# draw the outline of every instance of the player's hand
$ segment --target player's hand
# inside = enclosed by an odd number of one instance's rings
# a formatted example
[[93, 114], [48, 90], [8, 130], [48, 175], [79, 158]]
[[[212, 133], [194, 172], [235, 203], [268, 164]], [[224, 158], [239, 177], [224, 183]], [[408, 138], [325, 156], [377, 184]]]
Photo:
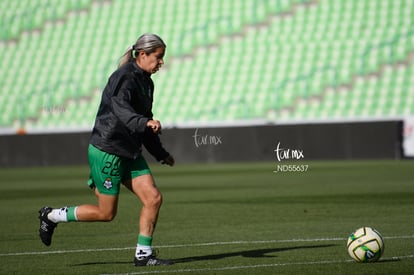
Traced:
[[174, 157], [170, 155], [164, 159], [161, 163], [164, 164], [171, 166], [174, 166], [175, 162], [174, 158], [172, 158]]
[[161, 125], [160, 121], [156, 120], [148, 120], [147, 125], [147, 127], [151, 128], [155, 134], [161, 134]]

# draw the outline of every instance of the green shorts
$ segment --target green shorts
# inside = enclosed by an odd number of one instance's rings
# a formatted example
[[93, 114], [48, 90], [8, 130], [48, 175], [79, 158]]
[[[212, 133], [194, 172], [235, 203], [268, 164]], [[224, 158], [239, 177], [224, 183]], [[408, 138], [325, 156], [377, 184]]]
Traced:
[[90, 144], [88, 148], [88, 157], [90, 169], [90, 176], [88, 182], [89, 188], [97, 188], [100, 194], [113, 195], [118, 195], [120, 190], [120, 184], [139, 176], [149, 174], [151, 174], [150, 169], [145, 159], [141, 156], [134, 160], [124, 158], [102, 151]]

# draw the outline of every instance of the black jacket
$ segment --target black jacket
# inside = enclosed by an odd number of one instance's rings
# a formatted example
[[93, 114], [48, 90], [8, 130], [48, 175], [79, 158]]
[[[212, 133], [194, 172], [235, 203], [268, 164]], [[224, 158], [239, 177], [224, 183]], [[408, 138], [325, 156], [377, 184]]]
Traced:
[[158, 161], [163, 160], [170, 155], [162, 146], [158, 135], [153, 133], [152, 129], [146, 126], [147, 122], [153, 117], [152, 108], [154, 84], [149, 74], [145, 72], [133, 61], [122, 66], [111, 75], [103, 92], [94, 127], [90, 139], [90, 143], [102, 151], [131, 159], [136, 159], [141, 153], [142, 144]]

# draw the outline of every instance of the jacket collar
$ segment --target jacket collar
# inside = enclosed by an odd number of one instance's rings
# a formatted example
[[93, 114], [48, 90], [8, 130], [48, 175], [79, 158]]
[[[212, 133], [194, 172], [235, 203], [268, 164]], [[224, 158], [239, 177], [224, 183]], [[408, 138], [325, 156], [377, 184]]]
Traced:
[[131, 61], [132, 65], [133, 65], [134, 71], [140, 74], [150, 77], [151, 75], [151, 74], [145, 71], [140, 67], [138, 65], [135, 61]]

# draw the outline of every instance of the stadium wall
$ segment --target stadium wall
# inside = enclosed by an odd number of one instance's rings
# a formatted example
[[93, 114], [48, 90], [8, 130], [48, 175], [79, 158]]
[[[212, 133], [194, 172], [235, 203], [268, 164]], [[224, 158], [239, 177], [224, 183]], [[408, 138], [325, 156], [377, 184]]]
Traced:
[[[267, 161], [284, 162], [288, 161], [325, 160], [386, 159], [402, 159], [402, 121], [384, 121], [382, 122], [356, 122], [309, 124], [248, 126], [242, 127], [181, 128], [165, 129], [161, 137], [164, 145], [174, 156], [178, 163], [203, 162]], [[82, 165], [87, 164], [87, 149], [90, 133], [83, 133], [12, 135], [0, 136], [0, 147], [1, 153], [0, 162], [2, 167], [27, 166], [76, 165]], [[153, 161], [153, 157], [147, 156], [148, 161]]]

